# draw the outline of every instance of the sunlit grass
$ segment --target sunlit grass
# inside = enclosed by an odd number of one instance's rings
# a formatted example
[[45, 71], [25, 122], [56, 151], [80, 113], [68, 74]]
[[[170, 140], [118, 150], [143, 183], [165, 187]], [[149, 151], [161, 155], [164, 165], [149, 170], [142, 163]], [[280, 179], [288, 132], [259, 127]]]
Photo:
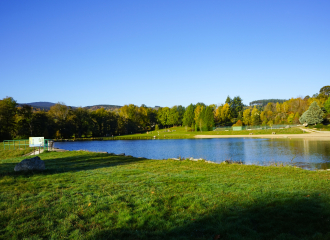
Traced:
[[[3, 142], [0, 142], [0, 159], [5, 159], [9, 158], [22, 156], [33, 151], [34, 150], [28, 147], [25, 148], [23, 145], [23, 147], [21, 146], [20, 148], [16, 146], [16, 149], [8, 149], [8, 147], [7, 145], [5, 150], [4, 147]], [[12, 145], [11, 148], [13, 148]]]
[[0, 160], [0, 239], [58, 239], [62, 238], [77, 239], [291, 239], [330, 239], [330, 173], [326, 171], [309, 171], [291, 167], [267, 167], [232, 164], [214, 164], [202, 162], [163, 160], [151, 160], [120, 156], [112, 156], [107, 154], [71, 151], [61, 153], [49, 152], [39, 155], [45, 161], [47, 170], [39, 173], [14, 173], [13, 168], [23, 157]]
[[173, 127], [168, 129], [161, 129], [158, 131], [153, 131], [137, 134], [132, 134], [120, 136], [117, 136], [113, 138], [103, 138], [106, 139], [151, 139], [155, 138], [162, 139], [172, 139], [189, 138], [193, 138], [197, 135], [248, 135], [251, 133], [255, 135], [264, 134], [271, 134], [275, 131], [275, 134], [303, 134], [304, 132], [299, 128], [277, 129], [252, 130], [248, 130], [236, 131], [230, 130], [224, 131], [226, 130], [216, 131], [191, 131], [191, 128], [179, 127]]

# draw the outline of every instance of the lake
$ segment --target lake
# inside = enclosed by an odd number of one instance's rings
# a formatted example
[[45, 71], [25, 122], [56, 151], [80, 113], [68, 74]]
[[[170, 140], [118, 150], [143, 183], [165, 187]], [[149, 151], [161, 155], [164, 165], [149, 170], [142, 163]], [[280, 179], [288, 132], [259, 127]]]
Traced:
[[195, 158], [201, 158], [219, 163], [227, 160], [240, 161], [246, 164], [252, 164], [265, 166], [277, 164], [294, 165], [302, 168], [311, 170], [320, 169], [326, 169], [330, 168], [330, 141], [323, 141], [300, 139], [254, 139], [232, 138], [226, 139], [192, 139], [158, 140], [125, 140], [103, 141], [55, 142], [55, 147], [68, 150], [83, 150], [109, 152], [117, 154], [122, 153], [136, 157], [143, 157], [151, 159], [186, 158], [192, 157]]

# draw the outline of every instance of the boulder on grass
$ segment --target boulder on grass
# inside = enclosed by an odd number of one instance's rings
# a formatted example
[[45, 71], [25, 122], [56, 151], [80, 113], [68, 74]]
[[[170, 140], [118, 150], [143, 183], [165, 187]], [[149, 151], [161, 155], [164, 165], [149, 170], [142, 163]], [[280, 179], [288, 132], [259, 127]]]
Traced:
[[15, 166], [14, 171], [18, 172], [19, 171], [40, 171], [45, 170], [45, 165], [44, 161], [41, 160], [39, 156], [36, 156], [36, 157], [28, 159], [25, 159], [23, 160]]

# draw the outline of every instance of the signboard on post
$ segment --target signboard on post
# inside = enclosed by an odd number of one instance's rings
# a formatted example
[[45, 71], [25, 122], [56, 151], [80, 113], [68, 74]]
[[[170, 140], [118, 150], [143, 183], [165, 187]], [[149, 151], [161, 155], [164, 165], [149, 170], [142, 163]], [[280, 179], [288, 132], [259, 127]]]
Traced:
[[29, 137], [29, 147], [43, 147], [44, 145], [44, 137]]

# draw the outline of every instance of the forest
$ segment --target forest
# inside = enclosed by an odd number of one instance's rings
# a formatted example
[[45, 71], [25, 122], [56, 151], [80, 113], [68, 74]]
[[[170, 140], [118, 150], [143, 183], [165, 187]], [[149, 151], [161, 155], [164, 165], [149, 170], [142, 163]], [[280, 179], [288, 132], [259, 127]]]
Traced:
[[319, 115], [323, 118], [317, 121], [327, 124], [330, 113], [330, 86], [325, 86], [320, 89], [319, 93], [304, 97], [292, 98], [286, 101], [270, 101], [265, 105], [263, 100], [259, 100], [249, 106], [245, 106], [242, 99], [238, 96], [233, 98], [227, 97], [224, 104], [218, 106], [214, 104], [206, 105], [203, 103], [191, 104], [186, 107], [180, 105], [171, 107], [150, 108], [144, 105], [138, 106], [131, 104], [113, 110], [101, 108], [96, 110], [83, 108], [72, 108], [62, 103], [58, 103], [51, 107], [49, 111], [36, 109], [28, 105], [18, 106], [17, 102], [10, 96], [0, 100], [0, 140], [21, 139], [26, 139], [31, 136], [43, 136], [48, 139], [63, 139], [89, 137], [105, 137], [135, 133], [164, 128], [172, 126], [187, 126], [187, 131], [211, 130], [216, 126], [239, 126], [285, 124], [299, 124], [307, 118], [311, 118], [307, 110], [311, 107], [321, 109]]

